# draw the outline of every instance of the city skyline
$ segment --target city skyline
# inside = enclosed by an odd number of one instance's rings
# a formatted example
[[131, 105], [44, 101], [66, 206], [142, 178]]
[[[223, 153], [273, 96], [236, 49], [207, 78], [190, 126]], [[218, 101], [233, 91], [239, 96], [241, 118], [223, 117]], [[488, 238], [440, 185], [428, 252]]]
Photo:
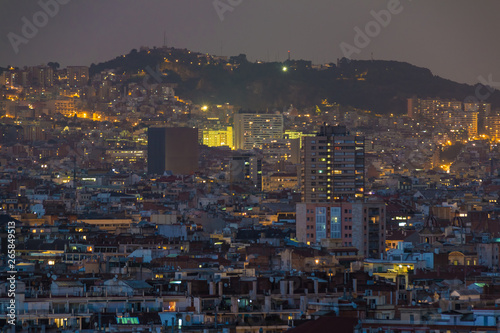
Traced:
[[[250, 60], [285, 61], [290, 50], [292, 59], [304, 59], [319, 63], [333, 62], [347, 54], [354, 60], [379, 59], [401, 61], [428, 68], [436, 75], [459, 82], [473, 84], [491, 76], [490, 83], [495, 83], [500, 74], [494, 67], [500, 51], [491, 41], [498, 24], [494, 20], [495, 13], [500, 8], [500, 4], [491, 1], [474, 4], [463, 1], [444, 2], [380, 1], [365, 3], [358, 1], [345, 3], [322, 0], [312, 5], [294, 1], [266, 3], [262, 1], [198, 1], [196, 7], [186, 3], [148, 1], [147, 6], [129, 1], [112, 1], [88, 5], [76, 0], [60, 1], [55, 9], [51, 0], [23, 4], [1, 1], [4, 23], [0, 31], [0, 47], [4, 50], [0, 55], [0, 64], [22, 67], [57, 61], [64, 67], [70, 65], [87, 65], [106, 61], [140, 46], [159, 47], [166, 41], [166, 45], [219, 55], [236, 55], [244, 52]], [[38, 20], [39, 26], [29, 34], [23, 34], [23, 26]], [[359, 37], [359, 31], [368, 32], [367, 38]], [[393, 9], [389, 17], [383, 15], [389, 8]]]
[[500, 307], [500, 70], [495, 67], [499, 49], [492, 41], [499, 25], [494, 17], [500, 6], [492, 1], [474, 4], [459, 0], [314, 1], [282, 0], [100, 1], [62, 0], [0, 1], [2, 24], [0, 28], [0, 301], [0, 326], [4, 332], [88, 333], [92, 332], [329, 333], [334, 326], [341, 333], [388, 332], [499, 332]]

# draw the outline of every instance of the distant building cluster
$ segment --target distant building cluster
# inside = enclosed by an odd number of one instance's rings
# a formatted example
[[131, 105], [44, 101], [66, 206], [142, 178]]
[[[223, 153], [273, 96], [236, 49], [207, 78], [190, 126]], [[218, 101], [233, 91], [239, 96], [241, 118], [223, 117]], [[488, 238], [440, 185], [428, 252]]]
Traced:
[[429, 99], [414, 98], [408, 98], [408, 116], [411, 118], [432, 121], [438, 121], [444, 126], [454, 131], [462, 131], [466, 132], [469, 138], [476, 138], [480, 134], [487, 133], [497, 139], [496, 129], [492, 129], [494, 125], [494, 119], [497, 115], [492, 113], [491, 104], [483, 102], [464, 102], [453, 100]]

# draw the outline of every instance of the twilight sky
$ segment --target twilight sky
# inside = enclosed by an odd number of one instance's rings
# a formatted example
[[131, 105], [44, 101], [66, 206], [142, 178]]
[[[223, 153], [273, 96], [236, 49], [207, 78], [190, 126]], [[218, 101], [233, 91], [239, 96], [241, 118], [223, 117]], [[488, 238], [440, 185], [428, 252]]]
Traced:
[[[368, 44], [358, 47], [359, 54], [353, 53], [353, 59], [377, 59], [404, 61], [419, 66], [429, 68], [434, 74], [460, 82], [475, 84], [480, 76], [487, 78], [491, 74], [493, 82], [500, 81], [500, 69], [497, 65], [500, 58], [500, 45], [496, 36], [500, 28], [500, 0], [473, 1], [469, 0], [401, 0], [386, 26], [371, 22], [375, 20], [371, 13], [387, 10], [393, 0], [152, 0], [0, 0], [0, 66], [13, 66], [37, 65], [57, 60], [63, 67], [70, 65], [88, 65], [107, 60], [141, 46], [162, 46], [165, 30], [168, 45], [219, 55], [236, 55], [245, 52], [250, 60], [285, 60], [289, 49], [293, 59], [307, 59], [317, 63], [334, 62], [343, 55], [340, 46], [342, 42], [355, 46], [356, 27], [364, 31], [367, 24], [372, 28]], [[51, 16], [43, 14], [40, 3], [50, 3], [60, 1], [58, 12]], [[23, 39], [16, 53], [8, 35]], [[26, 22], [30, 24], [38, 22], [38, 31], [25, 31]], [[215, 9], [214, 2], [226, 8]]]

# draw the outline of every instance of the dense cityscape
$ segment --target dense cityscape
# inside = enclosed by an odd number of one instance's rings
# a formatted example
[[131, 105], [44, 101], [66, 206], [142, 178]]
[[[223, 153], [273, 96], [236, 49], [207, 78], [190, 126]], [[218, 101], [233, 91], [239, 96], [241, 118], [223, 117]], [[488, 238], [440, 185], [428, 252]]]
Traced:
[[[441, 81], [428, 70], [393, 61], [338, 59], [318, 66], [311, 61], [295, 60], [290, 51], [280, 61], [248, 60], [246, 55], [227, 56], [168, 46], [140, 47], [103, 63], [62, 67], [57, 61], [31, 66], [0, 68], [0, 330], [4, 332], [201, 332], [205, 333], [352, 332], [498, 332], [500, 328], [500, 107], [497, 90], [487, 85], [468, 86]], [[432, 87], [412, 91], [401, 73], [420, 77]], [[310, 88], [334, 82], [337, 91], [353, 91], [339, 96]], [[381, 88], [372, 95], [361, 87], [367, 83]], [[399, 95], [391, 94], [400, 85]]]

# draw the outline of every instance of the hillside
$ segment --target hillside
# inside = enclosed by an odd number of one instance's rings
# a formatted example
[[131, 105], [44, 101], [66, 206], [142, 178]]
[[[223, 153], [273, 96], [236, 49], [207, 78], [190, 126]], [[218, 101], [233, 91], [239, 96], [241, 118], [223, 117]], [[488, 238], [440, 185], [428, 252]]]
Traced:
[[[343, 59], [337, 64], [332, 64], [320, 70], [311, 68], [310, 62], [303, 60], [278, 63], [252, 63], [247, 61], [245, 55], [231, 57], [225, 61], [206, 55], [190, 51], [170, 48], [172, 49], [152, 49], [148, 51], [134, 51], [106, 62], [91, 66], [91, 75], [106, 69], [111, 69], [132, 74], [147, 68], [159, 68], [168, 75], [166, 81], [179, 84], [175, 92], [184, 99], [189, 99], [198, 104], [212, 103], [217, 104], [229, 103], [248, 109], [282, 108], [291, 104], [301, 108], [320, 104], [325, 98], [330, 102], [374, 111], [381, 114], [390, 113], [401, 114], [406, 112], [406, 98], [413, 96], [463, 100], [468, 96], [474, 96], [474, 86], [458, 83], [433, 75], [430, 70], [402, 62], [377, 60], [373, 61], [347, 61]], [[500, 107], [500, 93], [496, 91], [485, 101]]]

